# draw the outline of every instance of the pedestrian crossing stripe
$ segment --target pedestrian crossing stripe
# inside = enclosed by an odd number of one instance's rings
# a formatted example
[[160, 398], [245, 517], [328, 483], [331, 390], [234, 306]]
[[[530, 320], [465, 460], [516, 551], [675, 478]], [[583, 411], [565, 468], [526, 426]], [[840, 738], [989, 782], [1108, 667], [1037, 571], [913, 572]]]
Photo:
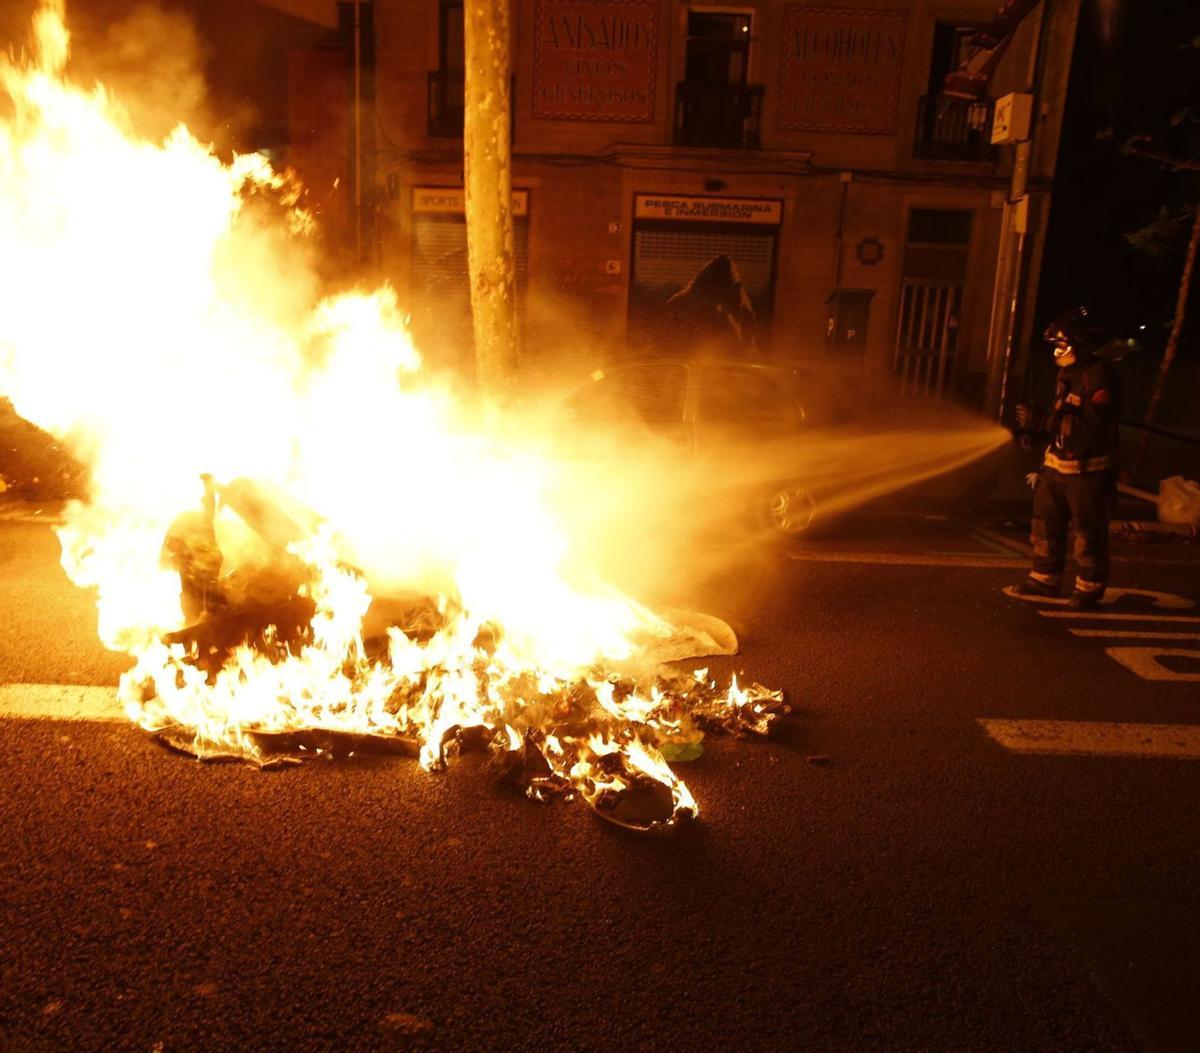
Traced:
[[1200, 641], [1200, 633], [1194, 632], [1181, 632], [1150, 630], [1098, 629], [1087, 629], [1072, 628], [1068, 630], [1073, 636], [1088, 638], [1121, 639], [1176, 640]]
[[993, 740], [1012, 752], [1035, 754], [1184, 759], [1200, 759], [1200, 725], [1188, 725], [986, 719], [977, 721]]
[[[1151, 681], [1200, 682], [1200, 650], [1173, 647], [1113, 646], [1105, 649], [1109, 656], [1143, 679]], [[1191, 661], [1196, 671], [1175, 671], [1162, 663], [1162, 658], [1177, 658]]]
[[[1152, 590], [1132, 588], [1109, 587], [1100, 601], [1101, 606], [1112, 606], [1125, 597], [1142, 597], [1152, 601], [1146, 606], [1164, 610], [1190, 610], [1196, 606], [1195, 601], [1171, 593]], [[1015, 599], [1040, 605], [1057, 606], [1066, 606], [1069, 601], [1067, 597], [1052, 597], [1017, 594], [1015, 586], [1007, 586], [1002, 590], [1005, 595]]]
[[21, 719], [45, 719], [99, 722], [123, 722], [127, 720], [123, 707], [118, 701], [117, 688], [79, 685], [45, 684], [0, 684], [0, 718]]
[[1200, 623], [1200, 616], [1143, 614], [1135, 612], [1126, 612], [1118, 613], [1069, 610], [1071, 611], [1037, 611], [1041, 617], [1059, 619], [1078, 619], [1098, 621], [1129, 621], [1163, 623], [1169, 622], [1180, 623]]

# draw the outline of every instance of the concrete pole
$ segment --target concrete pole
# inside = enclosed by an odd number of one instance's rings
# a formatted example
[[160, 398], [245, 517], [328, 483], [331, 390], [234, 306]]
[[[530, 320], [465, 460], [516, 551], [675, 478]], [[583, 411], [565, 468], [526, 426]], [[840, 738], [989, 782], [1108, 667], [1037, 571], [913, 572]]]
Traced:
[[512, 212], [510, 67], [510, 0], [466, 0], [464, 7], [465, 56], [464, 171], [469, 274], [478, 384], [485, 396], [502, 394], [511, 379], [519, 356]]
[[[1043, 60], [1044, 37], [1050, 0], [1040, 3], [1025, 78], [1024, 90], [1033, 96], [1034, 113], [1031, 119], [1028, 138], [1014, 145], [1012, 174], [1003, 212], [987, 349], [987, 372], [985, 394], [985, 411], [1002, 421], [1005, 414], [1012, 360], [1018, 302], [1021, 293], [1022, 263], [1026, 229], [1018, 229], [1018, 211], [1026, 195], [1032, 157], [1032, 142], [1038, 123], [1043, 95], [1039, 72]], [[1026, 200], [1022, 216], [1028, 217], [1028, 204]]]

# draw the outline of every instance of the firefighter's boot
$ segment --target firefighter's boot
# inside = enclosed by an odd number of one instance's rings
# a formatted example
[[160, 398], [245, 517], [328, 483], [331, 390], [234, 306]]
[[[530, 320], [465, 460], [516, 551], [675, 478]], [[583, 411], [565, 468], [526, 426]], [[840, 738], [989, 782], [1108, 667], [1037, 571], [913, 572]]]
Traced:
[[1049, 575], [1032, 573], [1014, 588], [1017, 596], [1056, 598], [1060, 595], [1060, 582]]
[[1068, 601], [1068, 607], [1075, 609], [1089, 610], [1097, 607], [1103, 598], [1106, 586], [1101, 582], [1093, 582], [1077, 578], [1075, 584], [1073, 592]]

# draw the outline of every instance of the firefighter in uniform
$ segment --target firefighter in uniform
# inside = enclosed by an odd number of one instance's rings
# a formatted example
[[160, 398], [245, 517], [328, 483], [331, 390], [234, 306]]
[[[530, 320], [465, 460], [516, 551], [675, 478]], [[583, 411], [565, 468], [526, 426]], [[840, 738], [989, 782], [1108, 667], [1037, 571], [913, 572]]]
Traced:
[[1066, 559], [1067, 528], [1073, 529], [1076, 576], [1070, 607], [1092, 608], [1102, 599], [1109, 573], [1108, 530], [1115, 499], [1121, 390], [1119, 377], [1112, 363], [1096, 356], [1102, 341], [1101, 332], [1085, 306], [1064, 312], [1047, 327], [1044, 337], [1054, 345], [1054, 358], [1058, 369], [1053, 409], [1045, 413], [1027, 405], [1017, 406], [1016, 417], [1023, 437], [1048, 441], [1042, 469], [1036, 474], [1032, 524], [1033, 567], [1016, 592], [1028, 596], [1059, 596]]

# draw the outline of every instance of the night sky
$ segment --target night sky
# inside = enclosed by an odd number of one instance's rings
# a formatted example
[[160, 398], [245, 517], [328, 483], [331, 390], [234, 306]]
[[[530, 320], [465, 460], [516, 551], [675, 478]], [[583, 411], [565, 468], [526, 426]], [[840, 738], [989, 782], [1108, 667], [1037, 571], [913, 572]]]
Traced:
[[[1124, 236], [1150, 222], [1164, 205], [1176, 214], [1200, 199], [1200, 173], [1170, 172], [1161, 165], [1121, 154], [1120, 143], [1133, 134], [1150, 134], [1173, 149], [1200, 155], [1200, 135], [1189, 144], [1169, 123], [1170, 116], [1190, 102], [1200, 110], [1200, 51], [1189, 45], [1200, 32], [1200, 4], [1195, 0], [1083, 0], [1075, 50], [1036, 319], [1040, 326], [1065, 306], [1083, 302], [1103, 313], [1114, 336], [1138, 338], [1152, 354], [1164, 345], [1175, 306], [1188, 225], [1185, 219], [1178, 250], [1155, 259], [1133, 249]], [[1200, 318], [1184, 330], [1179, 355], [1196, 358]], [[1200, 315], [1200, 281], [1195, 281], [1190, 299], [1191, 315]], [[1097, 138], [1109, 126], [1114, 132], [1112, 139]]]

